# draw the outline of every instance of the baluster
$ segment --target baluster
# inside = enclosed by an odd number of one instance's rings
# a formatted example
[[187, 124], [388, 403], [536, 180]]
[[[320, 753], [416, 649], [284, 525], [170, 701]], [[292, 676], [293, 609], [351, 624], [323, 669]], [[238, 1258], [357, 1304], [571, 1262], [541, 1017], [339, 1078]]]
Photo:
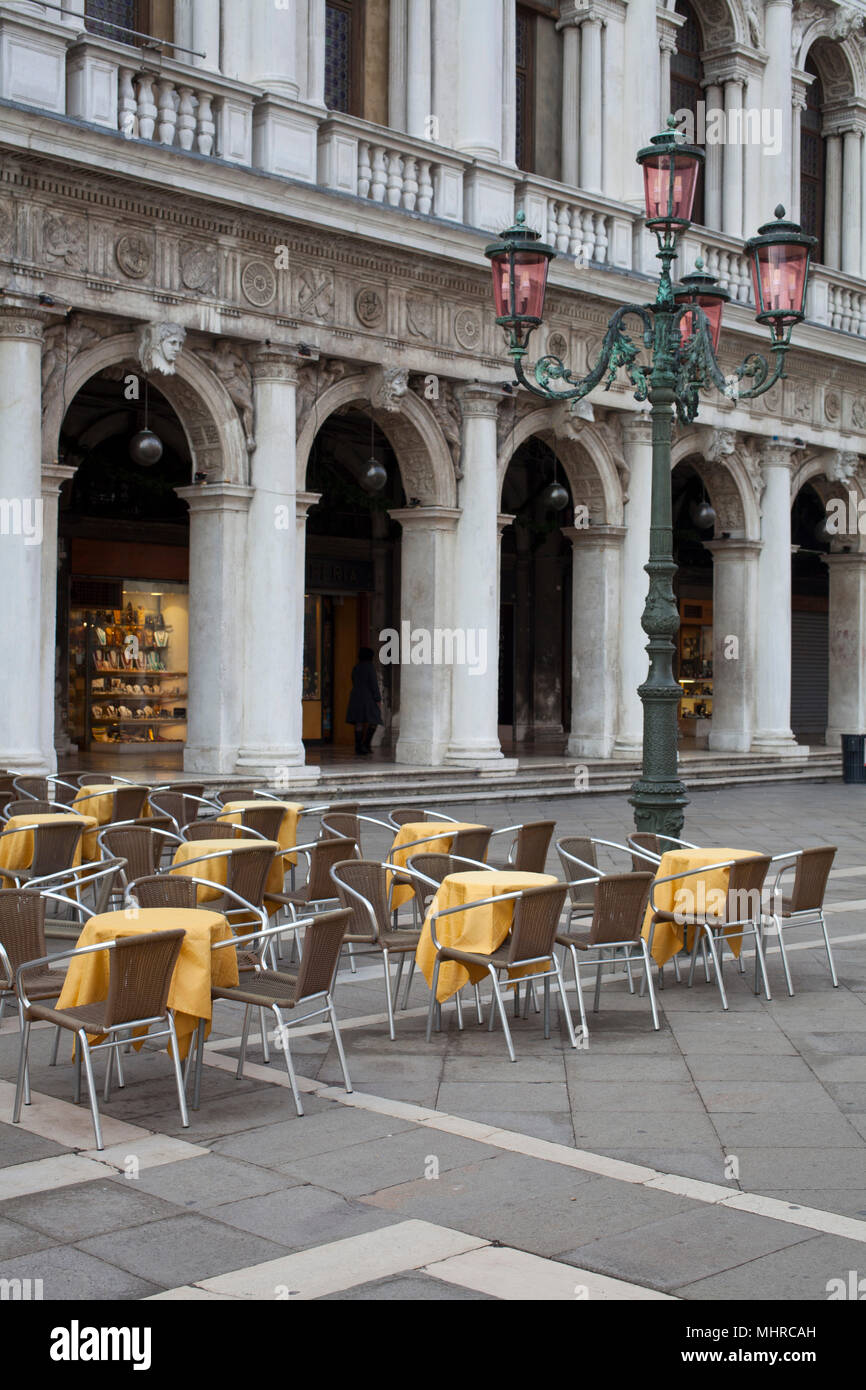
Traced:
[[569, 244], [567, 248], [568, 254], [575, 263], [583, 264], [583, 239], [579, 209], [571, 209]]
[[208, 156], [212, 154], [214, 145], [215, 133], [215, 124], [212, 111], [212, 98], [210, 94], [200, 90], [197, 94], [198, 104], [196, 145], [199, 153]]
[[388, 165], [387, 200], [390, 206], [394, 207], [399, 206], [403, 187], [403, 163], [402, 156], [396, 152], [392, 152], [389, 157]]
[[418, 163], [418, 181], [419, 189], [418, 193], [417, 210], [424, 215], [430, 213], [433, 207], [434, 189], [431, 173], [431, 161], [422, 159]]
[[358, 193], [360, 197], [365, 198], [369, 197], [372, 175], [370, 144], [366, 141], [360, 141], [358, 148]]
[[584, 210], [581, 215], [583, 235], [583, 254], [585, 263], [590, 264], [595, 258], [594, 214], [589, 210]]
[[830, 326], [835, 329], [839, 329], [839, 319], [838, 288], [832, 284], [828, 286], [828, 317]]
[[609, 242], [607, 231], [607, 219], [603, 213], [594, 214], [595, 248], [594, 258], [600, 264], [606, 264]]
[[136, 124], [137, 102], [133, 84], [134, 70], [123, 66], [119, 71], [118, 110], [118, 128], [126, 138], [132, 138], [136, 133]]
[[370, 197], [376, 202], [380, 202], [384, 200], [387, 181], [385, 151], [383, 147], [378, 145], [373, 147], [372, 177]]
[[196, 123], [192, 89], [187, 86], [183, 86], [178, 89], [179, 97], [179, 104], [177, 118], [177, 137], [178, 143], [183, 150], [192, 150]]
[[556, 204], [554, 200], [550, 199], [546, 201], [546, 220], [542, 235], [542, 239], [549, 242], [552, 240], [555, 241], [556, 233]]
[[159, 116], [158, 135], [160, 144], [173, 145], [177, 119], [177, 109], [175, 105], [175, 93], [173, 80], [164, 77], [159, 83], [159, 93], [158, 106]]
[[719, 279], [719, 254], [716, 248], [710, 246], [701, 248], [701, 253], [708, 273]]
[[571, 225], [568, 206], [564, 203], [558, 203], [556, 206], [557, 228], [555, 245], [558, 250], [566, 252], [569, 246]]
[[145, 140], [152, 140], [158, 108], [154, 102], [153, 85], [154, 80], [151, 75], [144, 73], [138, 76], [138, 117], [140, 137]]
[[403, 178], [402, 206], [407, 210], [415, 211], [419, 187], [417, 173], [417, 160], [413, 157], [406, 157], [404, 165]]

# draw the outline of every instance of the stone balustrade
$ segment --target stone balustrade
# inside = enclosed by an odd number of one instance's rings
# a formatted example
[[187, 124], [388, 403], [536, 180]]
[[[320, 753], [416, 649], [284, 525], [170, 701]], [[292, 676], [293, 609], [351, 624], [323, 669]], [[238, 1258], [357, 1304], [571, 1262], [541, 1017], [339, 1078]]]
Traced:
[[528, 225], [539, 231], [543, 239], [579, 265], [596, 264], [631, 270], [633, 265], [632, 250], [636, 217], [634, 210], [592, 195], [586, 195], [549, 180], [533, 177], [518, 184], [516, 191], [516, 211], [523, 211]]
[[342, 115], [332, 115], [319, 128], [318, 182], [325, 186], [388, 206], [459, 222], [463, 220], [463, 170], [468, 161], [426, 141], [412, 139], [364, 121]]

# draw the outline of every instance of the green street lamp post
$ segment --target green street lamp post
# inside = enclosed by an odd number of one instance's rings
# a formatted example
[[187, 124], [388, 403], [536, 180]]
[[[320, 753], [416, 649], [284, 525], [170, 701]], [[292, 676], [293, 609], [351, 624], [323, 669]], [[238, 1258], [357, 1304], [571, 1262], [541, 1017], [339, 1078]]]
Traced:
[[[771, 389], [782, 377], [793, 325], [803, 318], [811, 252], [817, 241], [786, 220], [783, 207], [744, 247], [751, 260], [757, 320], [770, 326], [773, 366], [759, 353], [751, 353], [726, 379], [716, 357], [724, 303], [730, 298], [701, 266], [676, 285], [670, 279], [679, 239], [689, 226], [703, 150], [682, 142], [671, 116], [667, 129], [636, 155], [644, 173], [647, 227], [655, 233], [662, 267], [655, 303], [644, 305], [629, 304], [617, 309], [610, 320], [598, 359], [584, 378], [576, 380], [559, 357], [543, 356], [528, 376], [524, 366], [531, 334], [542, 322], [548, 267], [556, 252], [525, 224], [525, 214], [484, 251], [492, 265], [497, 321], [508, 334], [508, 350], [518, 382], [533, 394], [549, 400], [579, 400], [603, 382], [607, 390], [623, 367], [639, 402], [650, 401], [652, 425], [652, 489], [647, 598], [641, 624], [648, 638], [649, 674], [639, 691], [644, 717], [642, 775], [631, 788], [636, 828], [676, 837], [681, 834], [687, 797], [677, 769], [677, 709], [682, 690], [673, 678], [674, 640], [680, 623], [673, 591], [671, 448], [674, 412], [682, 424], [691, 424], [698, 414], [700, 390], [712, 383], [729, 399], [752, 399]], [[623, 325], [631, 317], [643, 327], [636, 342]]]

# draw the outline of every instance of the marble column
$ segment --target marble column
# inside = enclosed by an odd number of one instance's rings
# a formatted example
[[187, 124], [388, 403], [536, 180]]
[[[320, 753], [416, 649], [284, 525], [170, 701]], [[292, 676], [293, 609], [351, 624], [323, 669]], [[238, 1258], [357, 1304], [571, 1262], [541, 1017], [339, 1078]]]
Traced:
[[324, 107], [326, 28], [326, 0], [308, 0], [307, 86], [306, 100], [311, 104]]
[[4, 658], [0, 682], [0, 767], [16, 773], [50, 771], [54, 768], [53, 736], [48, 750], [43, 742], [45, 734], [42, 704], [49, 687], [52, 706], [54, 691], [53, 633], [49, 671], [43, 666], [43, 575], [44, 515], [41, 470], [41, 358], [43, 329], [48, 316], [35, 310], [30, 303], [7, 295], [0, 304], [0, 591], [4, 596], [3, 614]]
[[[728, 141], [724, 147], [723, 170], [722, 231], [732, 237], [741, 238], [743, 234], [743, 143]], [[732, 128], [741, 127], [743, 107], [743, 82], [737, 78], [726, 81], [724, 88], [724, 98], [726, 129], [730, 132]]]
[[254, 491], [250, 506], [245, 573], [246, 589], [246, 636], [243, 740], [237, 768], [271, 775], [279, 769], [305, 770], [302, 737], [302, 669], [298, 658], [300, 605], [296, 503], [296, 388], [299, 357], [291, 348], [263, 347], [253, 361], [256, 448], [252, 456], [251, 479]]
[[[723, 222], [723, 160], [725, 148], [722, 144], [707, 143], [704, 170], [704, 223], [707, 228], [713, 230], [721, 230]], [[708, 124], [710, 113], [722, 109], [723, 103], [722, 87], [716, 83], [710, 83], [705, 88], [706, 107]]]
[[676, 38], [667, 32], [659, 36], [659, 98], [657, 126], [659, 130], [664, 130], [671, 102], [671, 58], [676, 49]]
[[[59, 496], [63, 483], [74, 477], [76, 469], [57, 463], [42, 468], [42, 632], [42, 663], [43, 679], [40, 691], [41, 719], [41, 746], [46, 762], [55, 769], [57, 750], [78, 752], [76, 745], [70, 750], [66, 728], [55, 728], [58, 704], [55, 688], [57, 680], [68, 681], [68, 671], [57, 671], [57, 612]], [[59, 702], [61, 709], [65, 702], [65, 690]]]
[[406, 81], [408, 25], [408, 0], [390, 0], [389, 13], [389, 52], [388, 56], [389, 72], [389, 125], [394, 130], [405, 131], [407, 127], [407, 98]]
[[432, 63], [431, 0], [408, 0], [407, 71], [406, 89], [407, 133], [415, 138], [430, 138], [428, 119], [432, 114]]
[[848, 274], [859, 276], [861, 261], [861, 177], [862, 155], [861, 149], [862, 133], [859, 128], [845, 130], [843, 137], [843, 187], [844, 191], [842, 215], [841, 242], [841, 270]]
[[[800, 218], [801, 141], [801, 123], [802, 113], [806, 106], [806, 86], [800, 79], [794, 79], [792, 94], [792, 135], [791, 158], [791, 191], [789, 213], [791, 220], [799, 222]], [[747, 190], [748, 188], [748, 169], [747, 171]]]
[[454, 626], [453, 556], [455, 532], [461, 512], [436, 505], [393, 510], [388, 514], [401, 525], [400, 666], [400, 715], [395, 757], [397, 763], [433, 766], [440, 765], [449, 745], [453, 668], [442, 664], [412, 665], [403, 633], [420, 630], [428, 632], [433, 643], [436, 630], [444, 631]]
[[484, 651], [485, 663], [453, 665], [451, 739], [445, 758], [446, 763], [502, 770], [516, 770], [516, 760], [504, 760], [498, 737], [499, 565], [497, 450], [496, 428], [498, 407], [502, 394], [499, 388], [478, 384], [459, 387], [456, 393], [462, 410], [462, 470], [459, 499], [461, 512], [457, 527], [454, 551], [454, 601], [452, 611], [454, 626], [463, 633], [468, 654], [470, 640], [477, 655]]
[[823, 252], [825, 265], [834, 269], [841, 269], [842, 234], [842, 136], [836, 133], [827, 135], [825, 145], [825, 182], [824, 243]]
[[652, 429], [649, 414], [632, 414], [622, 421], [623, 452], [629, 475], [624, 521], [626, 531], [622, 546], [622, 599], [619, 635], [617, 720], [615, 754], [630, 757], [640, 756], [643, 743], [643, 708], [637, 692], [639, 686], [646, 681], [648, 672], [647, 639], [641, 623], [649, 582], [644, 567], [649, 559], [649, 546], [652, 476]]
[[754, 728], [756, 659], [758, 640], [758, 563], [762, 543], [753, 540], [729, 539], [704, 543], [713, 554], [713, 685], [712, 716], [709, 746], [711, 750], [749, 751]]
[[186, 53], [178, 53], [179, 59], [212, 71], [219, 71], [220, 57], [220, 6], [211, 0], [175, 0], [174, 13], [174, 35], [177, 43], [204, 56], [194, 57]]
[[[300, 726], [303, 731], [303, 689], [306, 581], [306, 530], [308, 513], [321, 499], [321, 494], [310, 492], [298, 492], [295, 498], [295, 579], [294, 588], [296, 601], [295, 610], [296, 614], [295, 659], [300, 678]], [[314, 765], [306, 765], [300, 778], [304, 782], [318, 779], [321, 770]], [[292, 782], [299, 780], [299, 772], [293, 771]]]
[[178, 494], [188, 504], [190, 525], [190, 602], [188, 712], [187, 739], [184, 751], [184, 771], [225, 774], [233, 772], [242, 736], [245, 618], [243, 603], [243, 578], [247, 562], [246, 541], [247, 517], [253, 490], [243, 484], [217, 483], [176, 489]]
[[[763, 180], [765, 166], [775, 161], [785, 161], [785, 152], [783, 148], [777, 155], [764, 155], [762, 146], [755, 140], [748, 140], [743, 151], [743, 211], [742, 215], [743, 235], [747, 237], [754, 235], [758, 227], [768, 220], [773, 210], [766, 201]], [[760, 74], [750, 71], [746, 79], [744, 101], [746, 109], [760, 112], [762, 104]], [[799, 202], [799, 177], [796, 190]], [[799, 159], [799, 146], [797, 146], [797, 156]]]
[[828, 746], [839, 749], [841, 734], [866, 733], [866, 553], [836, 553], [821, 557], [829, 569], [829, 658], [828, 717], [826, 740]]
[[503, 164], [516, 167], [516, 0], [504, 0], [502, 20], [502, 96], [501, 131], [501, 159]]
[[584, 528], [562, 528], [573, 547], [572, 566], [573, 601], [572, 611], [571, 729], [566, 752], [570, 757], [609, 758], [613, 750], [616, 733], [617, 692], [617, 665], [610, 655], [615, 652], [620, 625], [620, 588], [622, 572], [622, 551], [627, 532], [624, 526], [596, 526]]
[[579, 97], [580, 29], [573, 16], [562, 28], [562, 115], [561, 142], [561, 182], [577, 189], [579, 178]]
[[756, 728], [752, 743], [752, 751], [806, 755], [806, 748], [796, 743], [790, 725], [791, 675], [791, 445], [775, 441], [765, 443], [761, 451], [761, 462], [765, 487], [761, 503], [761, 530], [762, 546], [758, 563], [758, 636], [755, 674], [756, 696]]
[[469, 156], [498, 161], [501, 153], [502, 67], [502, 0], [471, 0], [470, 4], [460, 3], [458, 10], [457, 59], [458, 107], [458, 134], [455, 147]]
[[791, 189], [789, 152], [792, 146], [792, 0], [765, 0], [763, 46], [769, 56], [764, 73], [761, 107], [780, 113], [782, 139], [780, 156], [763, 159], [763, 202], [769, 210], [767, 218], [778, 203], [789, 209]]
[[602, 117], [603, 88], [602, 81], [602, 24], [600, 18], [592, 15], [581, 24], [580, 121], [580, 188], [589, 192], [601, 192], [604, 135]]
[[297, 71], [297, 5], [293, 4], [281, 9], [273, 3], [252, 5], [247, 12], [247, 23], [249, 27], [249, 65], [246, 79], [250, 84], [289, 98], [297, 98], [300, 90]]

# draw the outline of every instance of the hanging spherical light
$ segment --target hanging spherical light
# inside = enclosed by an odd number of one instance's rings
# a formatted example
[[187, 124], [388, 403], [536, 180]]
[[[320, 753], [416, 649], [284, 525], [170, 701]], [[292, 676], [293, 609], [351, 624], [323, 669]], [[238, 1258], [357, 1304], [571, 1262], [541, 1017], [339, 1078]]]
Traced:
[[381, 492], [387, 482], [387, 472], [385, 468], [375, 457], [371, 457], [360, 477], [360, 484], [366, 492], [373, 494]]
[[692, 505], [690, 509], [691, 518], [698, 530], [706, 530], [712, 528], [716, 521], [716, 514], [714, 509], [708, 501], [706, 499]]
[[163, 443], [152, 430], [146, 428], [135, 434], [130, 441], [129, 452], [131, 460], [142, 467], [152, 467], [161, 459], [163, 452]]
[[560, 513], [569, 503], [569, 494], [562, 484], [555, 480], [545, 489], [542, 495], [543, 505], [548, 509]]

